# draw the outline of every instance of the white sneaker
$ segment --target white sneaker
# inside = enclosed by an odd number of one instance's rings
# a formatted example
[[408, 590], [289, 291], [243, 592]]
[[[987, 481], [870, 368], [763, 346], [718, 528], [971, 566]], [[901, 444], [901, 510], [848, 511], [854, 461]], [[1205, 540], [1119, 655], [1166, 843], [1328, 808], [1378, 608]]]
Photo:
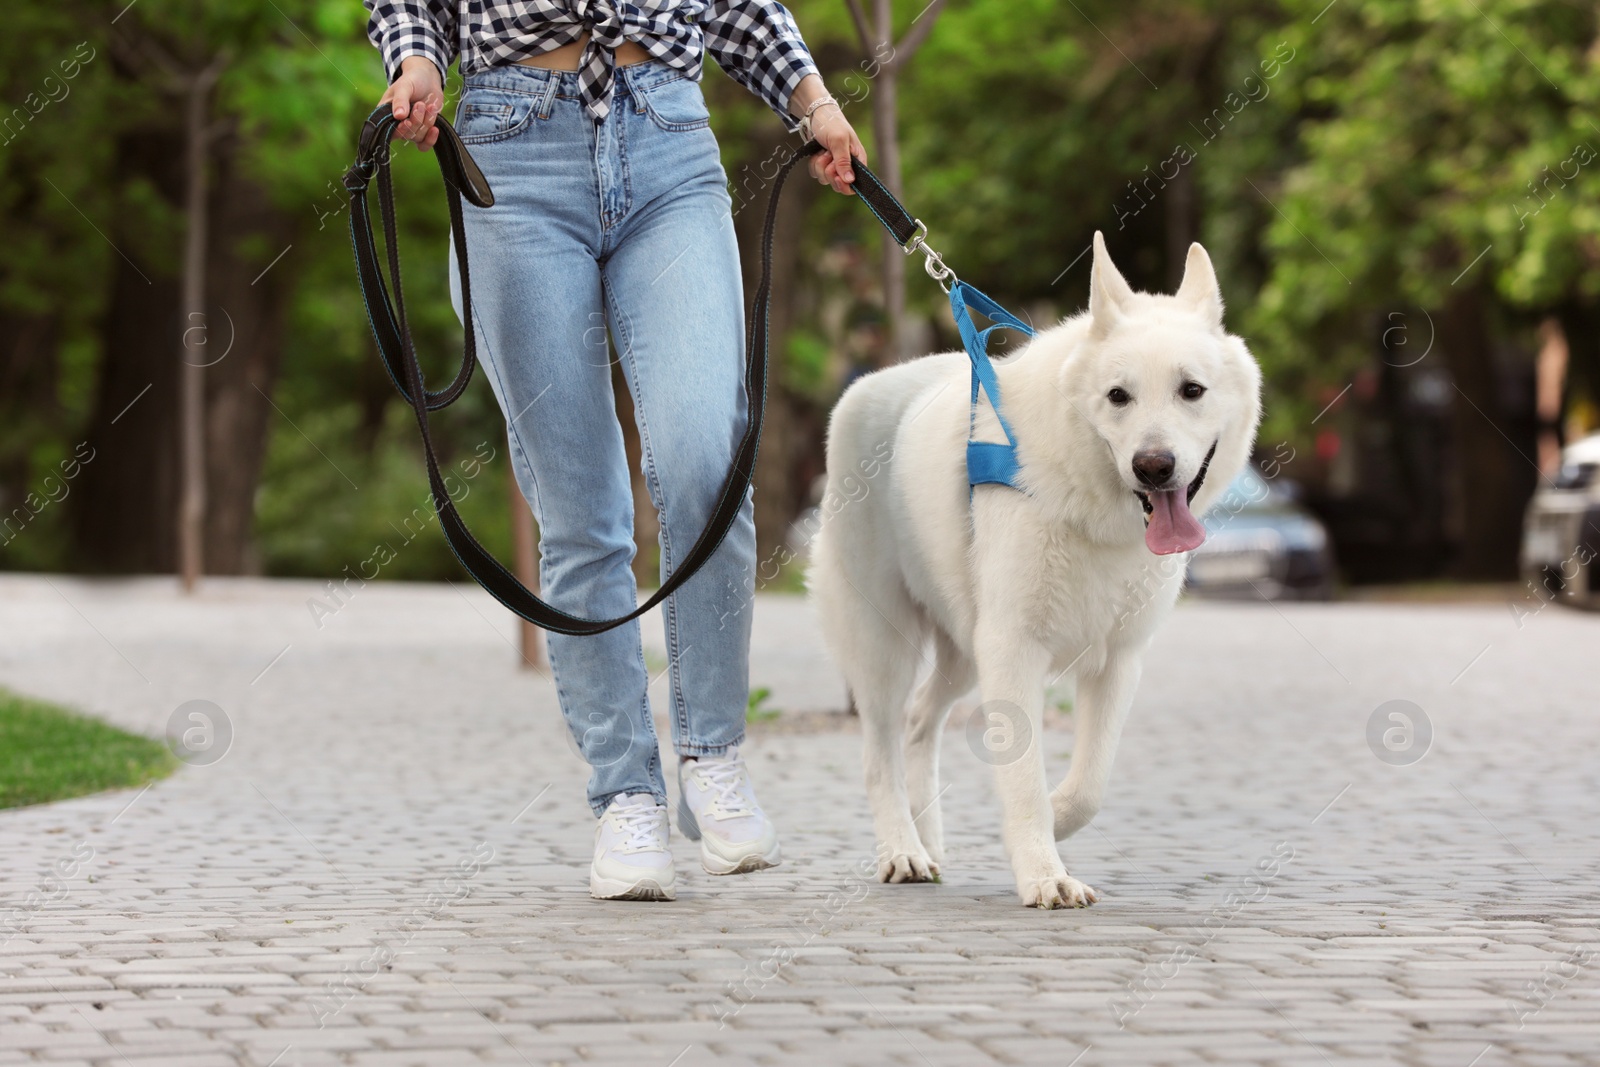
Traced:
[[590, 880], [591, 896], [597, 899], [660, 900], [675, 900], [675, 873], [668, 845], [669, 825], [667, 809], [648, 794], [623, 794], [613, 799], [597, 824]]
[[722, 755], [679, 761], [678, 776], [680, 793], [679, 828], [689, 840], [700, 840], [703, 869], [714, 875], [744, 873], [775, 866], [782, 862], [776, 828], [765, 816], [755, 798], [749, 774], [735, 746]]

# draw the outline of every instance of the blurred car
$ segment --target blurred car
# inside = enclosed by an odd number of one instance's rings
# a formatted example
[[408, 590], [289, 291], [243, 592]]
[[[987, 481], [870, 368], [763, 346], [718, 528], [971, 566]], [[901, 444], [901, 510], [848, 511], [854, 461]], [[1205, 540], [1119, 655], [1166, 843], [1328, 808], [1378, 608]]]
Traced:
[[1295, 487], [1285, 479], [1267, 480], [1252, 466], [1246, 465], [1203, 520], [1208, 537], [1190, 556], [1185, 588], [1193, 595], [1257, 599], [1329, 599], [1333, 595], [1335, 568], [1329, 537], [1323, 524], [1299, 503]]
[[1520, 560], [1522, 575], [1542, 597], [1552, 594], [1557, 602], [1593, 610], [1600, 609], [1600, 506], [1600, 433], [1579, 440], [1563, 450], [1560, 467], [1554, 478], [1543, 482], [1533, 495], [1525, 513]]

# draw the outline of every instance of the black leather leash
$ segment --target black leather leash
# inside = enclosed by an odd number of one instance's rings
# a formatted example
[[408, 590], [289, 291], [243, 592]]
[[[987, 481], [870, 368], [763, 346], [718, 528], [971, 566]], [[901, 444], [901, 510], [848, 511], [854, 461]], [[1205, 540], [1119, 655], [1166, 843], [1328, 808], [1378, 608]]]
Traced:
[[[357, 159], [343, 179], [350, 196], [350, 225], [359, 281], [380, 356], [397, 390], [414, 410], [420, 430], [434, 504], [448, 545], [469, 574], [500, 603], [522, 618], [552, 632], [579, 636], [603, 633], [642, 615], [677, 590], [711, 558], [736, 520], [752, 480], [764, 417], [767, 385], [772, 242], [777, 210], [784, 185], [794, 165], [822, 150], [815, 140], [794, 151], [775, 177], [767, 209], [761, 245], [761, 277], [747, 326], [745, 380], [748, 421], [709, 521], [692, 548], [651, 597], [627, 615], [592, 621], [558, 609], [533, 594], [472, 535], [447, 491], [429, 428], [429, 412], [449, 405], [461, 395], [471, 377], [476, 358], [462, 198], [482, 209], [495, 203], [490, 185], [445, 117], [435, 119], [440, 135], [433, 149], [444, 179], [461, 286], [464, 350], [460, 367], [451, 385], [437, 392], [427, 392], [411, 335], [402, 288], [390, 162], [390, 141], [397, 123], [386, 104], [371, 113], [360, 134]], [[918, 231], [927, 232], [859, 160], [852, 160], [856, 174], [855, 191], [908, 253], [922, 245]], [[392, 297], [380, 266], [366, 192], [375, 175], [377, 179]], [[932, 275], [935, 255], [923, 245]]]

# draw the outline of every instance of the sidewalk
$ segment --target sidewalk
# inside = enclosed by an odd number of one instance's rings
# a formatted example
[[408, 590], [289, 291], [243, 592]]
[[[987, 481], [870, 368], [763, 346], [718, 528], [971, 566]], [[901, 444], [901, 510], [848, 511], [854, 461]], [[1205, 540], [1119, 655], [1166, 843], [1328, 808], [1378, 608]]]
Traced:
[[[943, 885], [886, 887], [861, 876], [873, 846], [854, 731], [754, 730], [747, 749], [764, 801], [784, 831], [785, 865], [750, 877], [711, 879], [678, 839], [679, 901], [660, 905], [601, 904], [586, 896], [592, 820], [582, 795], [587, 772], [566, 740], [549, 681], [515, 668], [513, 620], [475, 587], [368, 585], [317, 627], [308, 599], [325, 599], [320, 583], [214, 579], [189, 601], [165, 578], [96, 583], [62, 577], [0, 576], [0, 683], [158, 736], [177, 706], [198, 698], [220, 706], [234, 734], [228, 754], [149, 788], [0, 813], [0, 1062], [129, 1065], [605, 1064], [676, 1067], [734, 1064], [915, 1065], [1386, 1064], [1493, 1067], [1511, 1064], [1593, 1064], [1600, 1041], [1600, 671], [1600, 618], [1550, 608], [1518, 624], [1504, 605], [1184, 605], [1156, 642], [1101, 817], [1063, 849], [1070, 869], [1101, 893], [1093, 909], [1045, 913], [1019, 907], [1001, 849], [990, 773], [956, 729], [945, 735], [947, 855]], [[845, 696], [802, 599], [758, 599], [753, 684], [773, 689], [768, 705], [791, 712], [840, 710]], [[1416, 702], [1432, 724], [1431, 751], [1409, 766], [1383, 763], [1366, 739], [1374, 708], [1395, 698]], [[1049, 733], [1050, 776], [1064, 774], [1071, 731]]]

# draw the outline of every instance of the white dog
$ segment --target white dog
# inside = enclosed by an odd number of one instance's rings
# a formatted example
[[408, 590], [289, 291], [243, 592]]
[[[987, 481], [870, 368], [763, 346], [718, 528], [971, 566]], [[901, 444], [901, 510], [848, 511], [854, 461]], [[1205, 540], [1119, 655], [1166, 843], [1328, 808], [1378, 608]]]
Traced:
[[[1003, 806], [1003, 839], [1023, 904], [1048, 908], [1094, 902], [1094, 890], [1068, 875], [1055, 843], [1087, 825], [1099, 809], [1119, 736], [1141, 673], [1141, 654], [1180, 592], [1186, 557], [1206, 536], [1198, 520], [1248, 460], [1259, 416], [1260, 370], [1243, 342], [1222, 328], [1223, 306], [1211, 261], [1199, 243], [1190, 246], [1182, 287], [1172, 296], [1133, 292], [1095, 234], [1089, 310], [1037, 334], [1023, 351], [995, 363], [1003, 410], [1015, 433], [1022, 491], [997, 484], [968, 489], [965, 459], [970, 420], [969, 361], [963, 353], [933, 355], [870, 374], [848, 389], [831, 417], [827, 454], [830, 507], [816, 542], [811, 584], [831, 649], [843, 670], [863, 722], [866, 784], [878, 839], [881, 881], [925, 881], [937, 876], [943, 852], [938, 776], [940, 738], [951, 703], [977, 683], [991, 737], [1010, 738], [1010, 749], [991, 753]], [[1076, 739], [1069, 774], [1052, 794], [1046, 779], [1039, 732], [1046, 684], [1069, 669], [1076, 671]], [[999, 425], [988, 402], [980, 402], [974, 439], [1001, 442]], [[906, 706], [929, 644], [933, 651], [932, 671]]]

